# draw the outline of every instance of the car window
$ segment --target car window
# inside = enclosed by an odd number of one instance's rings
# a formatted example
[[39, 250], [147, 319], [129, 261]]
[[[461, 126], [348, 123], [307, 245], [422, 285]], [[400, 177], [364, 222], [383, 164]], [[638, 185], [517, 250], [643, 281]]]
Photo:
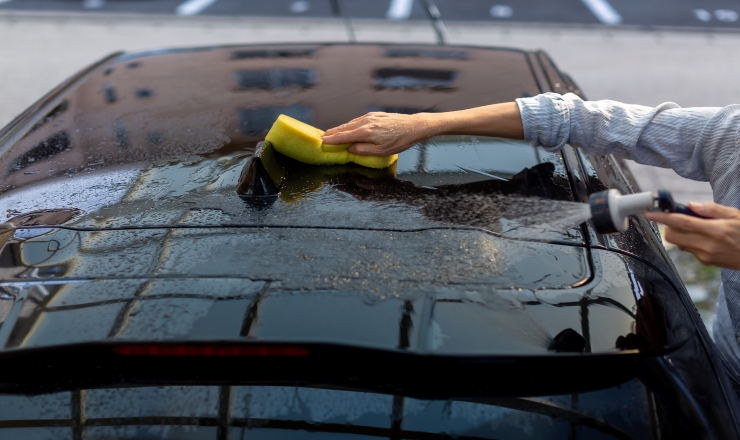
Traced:
[[398, 178], [414, 182], [421, 186], [426, 185], [460, 184], [486, 180], [509, 180], [515, 175], [526, 169], [544, 162], [558, 163], [557, 154], [550, 153], [541, 148], [533, 148], [524, 142], [498, 138], [470, 136], [438, 136], [417, 145], [400, 155], [397, 170]]
[[[309, 226], [412, 230], [446, 227], [480, 228], [495, 234], [541, 241], [581, 242], [580, 230], [574, 225], [548, 224], [547, 220], [533, 221], [532, 213], [521, 208], [538, 200], [573, 201], [566, 169], [561, 154], [534, 148], [522, 141], [466, 136], [449, 136], [430, 139], [400, 154], [398, 162], [388, 169], [378, 170], [355, 165], [307, 166], [280, 155], [277, 160], [289, 170], [278, 198], [269, 206], [253, 206], [235, 194], [239, 177], [250, 156], [251, 148], [132, 167], [105, 168], [52, 179], [6, 192], [0, 199], [0, 214], [5, 222], [28, 212], [78, 210], [80, 214], [68, 220], [65, 225], [87, 228], [141, 227], [187, 225], [265, 225], [305, 227]], [[558, 211], [557, 205], [537, 201], [540, 215]]]
[[636, 379], [605, 390], [565, 395], [518, 398], [483, 398], [471, 400], [431, 400], [358, 391], [285, 386], [169, 386], [95, 389], [36, 395], [0, 395], [0, 435], [4, 437], [11, 426], [14, 438], [72, 438], [72, 430], [77, 438], [100, 439], [115, 438], [122, 439], [151, 438], [218, 439], [228, 430], [232, 439], [296, 439], [433, 438], [499, 439], [504, 438], [557, 439], [584, 438], [617, 438], [652, 439], [657, 428], [649, 415], [653, 409], [649, 391]]

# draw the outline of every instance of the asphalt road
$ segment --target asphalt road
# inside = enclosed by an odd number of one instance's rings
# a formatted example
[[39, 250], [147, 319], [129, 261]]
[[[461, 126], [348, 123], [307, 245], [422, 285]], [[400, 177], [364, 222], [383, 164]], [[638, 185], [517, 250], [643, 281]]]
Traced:
[[251, 16], [288, 17], [334, 17], [342, 15], [360, 19], [425, 20], [428, 16], [425, 10], [425, 3], [435, 4], [444, 20], [455, 21], [522, 22], [538, 23], [625, 25], [740, 29], [740, 3], [736, 0], [0, 0], [0, 10], [85, 12], [84, 11], [179, 15]]

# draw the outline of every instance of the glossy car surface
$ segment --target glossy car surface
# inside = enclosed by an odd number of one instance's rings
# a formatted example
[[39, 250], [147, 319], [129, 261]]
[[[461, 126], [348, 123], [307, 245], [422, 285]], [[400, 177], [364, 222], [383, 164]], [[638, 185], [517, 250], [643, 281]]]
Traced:
[[543, 53], [463, 47], [325, 44], [199, 48], [112, 55], [59, 87], [0, 132], [0, 217], [5, 223], [0, 231], [0, 358], [10, 372], [0, 383], [0, 437], [15, 438], [635, 438], [730, 438], [737, 435], [733, 398], [710, 341], [651, 223], [636, 217], [627, 233], [601, 237], [590, 225], [555, 225], [547, 215], [604, 188], [635, 191], [630, 175], [610, 157], [590, 157], [568, 146], [561, 154], [502, 139], [462, 136], [433, 138], [400, 155], [398, 163], [385, 171], [353, 166], [305, 166], [278, 155], [275, 159], [285, 171], [279, 196], [267, 203], [249, 203], [236, 194], [241, 173], [276, 116], [284, 113], [325, 129], [370, 111], [412, 112], [457, 110], [551, 91], [580, 93]]

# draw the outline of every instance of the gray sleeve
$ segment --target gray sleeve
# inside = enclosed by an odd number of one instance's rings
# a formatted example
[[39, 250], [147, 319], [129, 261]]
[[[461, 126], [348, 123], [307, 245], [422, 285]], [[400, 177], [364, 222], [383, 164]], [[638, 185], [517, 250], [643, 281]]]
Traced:
[[558, 95], [551, 92], [531, 98], [517, 99], [524, 126], [525, 139], [535, 146], [542, 146], [550, 151], [560, 149], [567, 143], [597, 155], [614, 154], [634, 160], [639, 163], [674, 169], [678, 174], [691, 179], [715, 181], [727, 170], [725, 164], [738, 156], [738, 128], [740, 124], [740, 106], [730, 106], [722, 108], [681, 108], [673, 103], [665, 103], [655, 107], [623, 104], [615, 101], [583, 101], [574, 94]]

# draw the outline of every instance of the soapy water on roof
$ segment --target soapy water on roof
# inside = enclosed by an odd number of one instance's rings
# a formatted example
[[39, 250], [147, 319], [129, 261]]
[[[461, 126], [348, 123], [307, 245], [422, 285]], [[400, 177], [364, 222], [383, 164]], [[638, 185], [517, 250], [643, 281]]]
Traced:
[[107, 169], [103, 172], [77, 176], [74, 180], [66, 178], [45, 180], [39, 184], [29, 188], [23, 188], [5, 193], [0, 199], [0, 220], [5, 221], [20, 214], [26, 213], [43, 209], [58, 209], [63, 208], [78, 209], [83, 212], [94, 212], [103, 207], [113, 205], [121, 201], [140, 173], [139, 169]]
[[[141, 163], [119, 176], [109, 165], [115, 157], [106, 159], [106, 167], [98, 171], [93, 168], [74, 179], [64, 179], [64, 187], [58, 179], [9, 191], [0, 201], [6, 218], [40, 209], [77, 208], [90, 214], [81, 222], [91, 227], [112, 227], [116, 225], [147, 226], [169, 224], [177, 217], [177, 224], [264, 224], [307, 226], [314, 225], [412, 229], [439, 226], [472, 226], [508, 236], [541, 240], [556, 239], [564, 233], [577, 238], [579, 232], [571, 230], [589, 218], [589, 206], [569, 201], [570, 193], [541, 183], [553, 178], [552, 164], [541, 164], [509, 179], [490, 179], [465, 183], [426, 187], [429, 183], [403, 180], [414, 176], [366, 176], [353, 168], [333, 167], [311, 167], [293, 176], [282, 190], [280, 203], [262, 213], [235, 199], [233, 192], [247, 150], [240, 150], [216, 157], [199, 157], [196, 162], [184, 159], [151, 165]], [[176, 153], [177, 146], [163, 134], [158, 134], [159, 145], [168, 146], [163, 149], [128, 148], [133, 156], [151, 159]], [[179, 148], [207, 152], [224, 145], [217, 139], [208, 139], [207, 130], [188, 133], [191, 141], [207, 141], [197, 147], [183, 145]], [[193, 215], [173, 215], [177, 212], [194, 209]], [[183, 204], [183, 197], [198, 203]], [[107, 206], [104, 213], [92, 213]], [[343, 192], [353, 197], [338, 197]], [[127, 206], [115, 207], [123, 201]], [[440, 176], [433, 172], [430, 177]]]
[[[492, 193], [457, 192], [454, 187], [437, 189], [433, 188], [419, 188], [423, 193], [418, 191], [408, 194], [397, 193], [384, 195], [383, 199], [392, 204], [412, 205], [419, 208], [420, 212], [428, 219], [448, 224], [463, 225], [483, 228], [496, 232], [518, 228], [528, 228], [539, 226], [558, 231], [563, 231], [577, 227], [591, 217], [590, 209], [587, 204], [561, 200], [556, 200], [539, 197], [530, 197]], [[371, 193], [362, 194], [354, 192], [355, 197], [375, 199], [375, 195]]]
[[525, 198], [519, 197], [511, 201], [505, 214], [505, 218], [516, 221], [523, 227], [545, 224], [559, 228], [570, 228], [575, 227], [587, 221], [591, 218], [591, 211], [588, 204], [582, 203], [536, 198]]

